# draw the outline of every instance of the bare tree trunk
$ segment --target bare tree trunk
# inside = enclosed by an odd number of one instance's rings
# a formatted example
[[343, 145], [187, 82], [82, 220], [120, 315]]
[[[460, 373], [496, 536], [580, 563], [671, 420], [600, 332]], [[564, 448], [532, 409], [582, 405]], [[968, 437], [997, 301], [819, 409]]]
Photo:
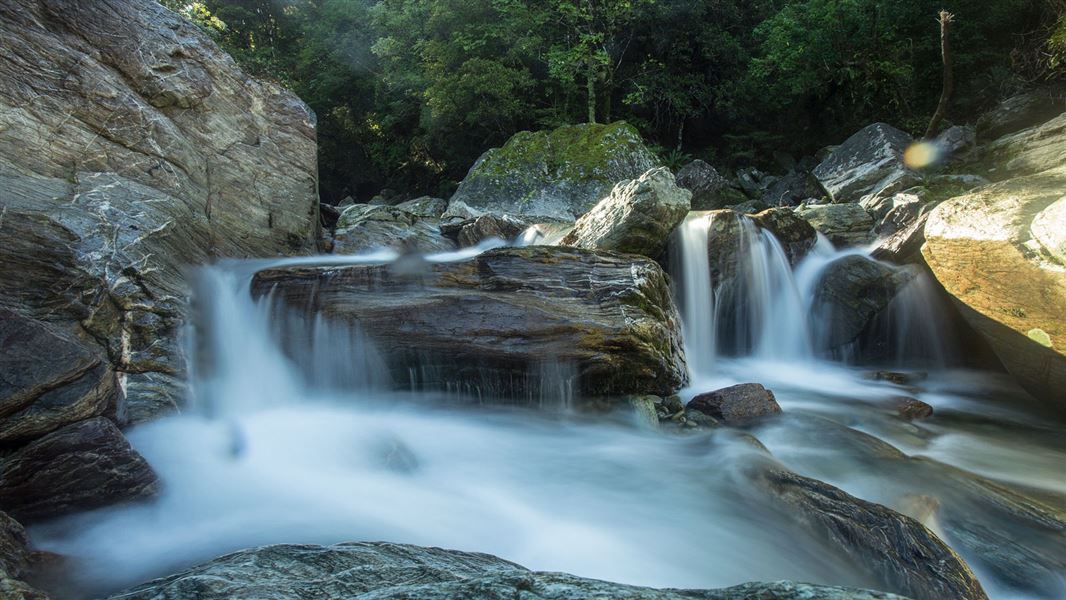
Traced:
[[588, 123], [596, 123], [596, 106], [595, 83], [595, 66], [594, 62], [590, 57], [587, 67], [587, 93], [588, 97], [587, 101], [588, 119]]
[[942, 93], [936, 110], [929, 124], [924, 137], [928, 139], [932, 138], [936, 133], [947, 112], [948, 105], [954, 90], [954, 78], [952, 64], [952, 57], [949, 37], [951, 24], [954, 20], [954, 14], [942, 9], [939, 13], [939, 20], [941, 32], [941, 41], [943, 68], [943, 82]]
[[683, 116], [679, 123], [677, 132], [676, 147], [677, 152], [681, 152], [682, 148], [683, 140], [683, 135], [685, 120]]

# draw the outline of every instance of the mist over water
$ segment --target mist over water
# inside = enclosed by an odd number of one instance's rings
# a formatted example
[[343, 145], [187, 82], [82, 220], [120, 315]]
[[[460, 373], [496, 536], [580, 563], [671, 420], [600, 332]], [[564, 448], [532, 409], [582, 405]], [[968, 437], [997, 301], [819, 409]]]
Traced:
[[[770, 459], [745, 432], [726, 428], [684, 437], [646, 430], [629, 412], [590, 416], [570, 411], [573, 373], [563, 365], [543, 365], [539, 376], [549, 384], [525, 407], [489, 406], [469, 397], [470, 390], [399, 392], [373, 341], [356, 329], [280, 311], [269, 294], [254, 302], [248, 288], [252, 274], [268, 265], [324, 263], [305, 258], [276, 262], [228, 263], [205, 269], [196, 284], [191, 411], [133, 428], [127, 437], [161, 475], [163, 493], [150, 503], [103, 509], [36, 526], [31, 533], [40, 547], [72, 557], [71, 596], [104, 594], [242, 548], [265, 544], [380, 540], [486, 552], [538, 569], [656, 587], [720, 587], [748, 581], [789, 580], [874, 587], [876, 582], [802, 533], [741, 475], [746, 466]], [[707, 272], [707, 221], [689, 220], [681, 229], [681, 306], [692, 384], [683, 397], [735, 383], [756, 381], [773, 390], [785, 414], [750, 430], [778, 461], [802, 474], [822, 479], [863, 498], [904, 510], [908, 494], [938, 496], [943, 518], [983, 520], [994, 531], [1026, 533], [1016, 522], [988, 510], [981, 497], [944, 477], [941, 463], [997, 480], [1066, 513], [1066, 487], [1061, 476], [1066, 440], [1052, 422], [1006, 401], [1021, 393], [1000, 376], [950, 369], [951, 352], [935, 349], [919, 357], [922, 368], [937, 365], [911, 394], [935, 407], [935, 417], [915, 424], [899, 420], [892, 403], [900, 388], [867, 377], [870, 370], [817, 356], [819, 317], [811, 299], [820, 274], [840, 253], [822, 238], [806, 260], [792, 270], [776, 238], [753, 227], [746, 231], [738, 290], [713, 290]], [[925, 303], [928, 290], [907, 290], [884, 326], [899, 338], [899, 347], [940, 334]], [[1044, 597], [1063, 582], [1050, 575], [1041, 592], [1012, 590], [967, 547], [955, 545], [994, 597]], [[939, 461], [884, 460], [882, 449], [857, 431], [870, 434], [906, 453]], [[425, 261], [462, 260], [498, 242], [480, 248], [428, 257]], [[393, 261], [395, 253], [340, 259], [336, 263]], [[906, 366], [915, 353], [898, 354], [895, 364]], [[1038, 547], [1055, 552], [1055, 539]]]

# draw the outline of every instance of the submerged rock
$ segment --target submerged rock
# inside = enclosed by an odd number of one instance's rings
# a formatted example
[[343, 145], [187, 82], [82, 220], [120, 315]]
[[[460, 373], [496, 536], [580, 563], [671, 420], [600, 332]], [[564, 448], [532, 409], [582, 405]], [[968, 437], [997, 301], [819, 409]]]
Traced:
[[874, 221], [870, 214], [860, 205], [856, 203], [847, 203], [843, 204], [815, 205], [805, 205], [796, 209], [796, 214], [809, 222], [815, 229], [823, 234], [836, 246], [849, 246], [864, 245], [873, 241], [874, 237], [873, 231]]
[[677, 311], [673, 303], [665, 274], [654, 261], [634, 256], [557, 247], [535, 246], [492, 250], [464, 262], [426, 263], [422, 272], [404, 277], [388, 265], [357, 265], [341, 267], [292, 267], [264, 270], [253, 279], [253, 294], [260, 296], [271, 293], [276, 300], [308, 317], [317, 314], [361, 329], [374, 341], [401, 383], [417, 377], [413, 385], [466, 390], [484, 395], [517, 398], [536, 397], [541, 379], [558, 379], [586, 396], [669, 395], [685, 383], [687, 376]]
[[703, 414], [730, 425], [741, 424], [758, 418], [780, 413], [781, 409], [772, 392], [756, 382], [736, 385], [710, 392], [697, 395], [687, 404], [687, 408], [698, 411]]
[[757, 598], [771, 600], [905, 600], [900, 596], [864, 590], [789, 582], [753, 583], [716, 590], [662, 590], [587, 579], [563, 573], [536, 572], [490, 555], [379, 542], [375, 543], [347, 543], [330, 546], [290, 545], [268, 546], [227, 555], [172, 576], [155, 580], [110, 597], [114, 600], [140, 600], [193, 597], [203, 600], [244, 599], [268, 597], [278, 599], [328, 598], [421, 599], [428, 600], [466, 598], [493, 600], [600, 600], [610, 598], [625, 598], [635, 600], [737, 600]]
[[112, 422], [102, 417], [95, 417], [60, 429], [21, 448], [4, 458], [0, 466], [0, 508], [21, 520], [43, 519], [106, 505], [120, 501], [146, 497], [156, 493], [157, 477], [145, 461], [131, 446]]
[[905, 286], [917, 277], [917, 267], [894, 267], [877, 262], [860, 255], [848, 255], [836, 260], [825, 269], [815, 291], [813, 306], [822, 323], [821, 340], [824, 349], [834, 349], [854, 342]]
[[829, 156], [814, 169], [813, 176], [818, 180], [834, 202], [839, 203], [856, 202], [863, 196], [871, 193], [882, 194], [892, 190], [900, 190], [911, 186], [919, 181], [918, 175], [904, 164], [903, 155], [913, 140], [908, 134], [883, 123], [875, 123], [861, 130], [833, 150]]
[[574, 221], [610, 192], [616, 182], [638, 177], [659, 163], [654, 154], [646, 148], [635, 128], [622, 122], [610, 124], [584, 124], [561, 127], [552, 131], [516, 133], [503, 147], [489, 150], [476, 161], [451, 199], [444, 217], [446, 222], [454, 219], [463, 220], [491, 212], [518, 216], [534, 222]]
[[333, 254], [354, 254], [363, 253], [376, 249], [389, 249], [405, 252], [436, 252], [454, 250], [456, 245], [440, 233], [439, 223], [436, 219], [421, 217], [395, 206], [354, 205], [347, 208], [339, 218], [334, 236]]
[[[179, 381], [186, 365], [177, 337], [185, 315], [186, 286], [182, 269], [220, 257], [256, 257], [310, 252], [315, 248], [318, 214], [315, 118], [306, 105], [282, 87], [250, 78], [201, 29], [152, 0], [81, 1], [77, 0], [9, 0], [0, 7], [0, 74], [0, 211], [3, 215], [0, 231], [0, 304], [98, 342], [117, 373], [169, 375], [165, 396], [172, 405], [183, 394]], [[131, 380], [127, 388], [130, 404], [139, 405], [142, 389]]]
[[644, 255], [654, 258], [662, 254], [671, 233], [689, 213], [691, 193], [677, 186], [672, 175], [668, 169], [661, 167], [647, 172], [636, 179], [618, 183], [609, 195], [599, 202], [587, 213], [578, 219], [573, 230], [562, 239], [562, 245], [578, 247], [593, 250], [605, 250]]
[[925, 229], [924, 257], [932, 273], [960, 307], [964, 319], [986, 339], [1007, 370], [1033, 395], [1066, 410], [1066, 293], [1066, 262], [1059, 261], [1056, 241], [1046, 233], [1066, 231], [1066, 211], [1057, 207], [1066, 202], [1066, 166], [1051, 171], [1001, 182], [944, 202], [930, 213]]

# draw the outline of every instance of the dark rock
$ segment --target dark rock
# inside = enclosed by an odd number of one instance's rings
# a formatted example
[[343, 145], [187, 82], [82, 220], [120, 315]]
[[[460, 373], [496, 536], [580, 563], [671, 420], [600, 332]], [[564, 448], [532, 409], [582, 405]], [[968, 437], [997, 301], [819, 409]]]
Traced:
[[[221, 257], [257, 257], [309, 252], [314, 249], [319, 227], [315, 115], [296, 96], [277, 85], [249, 78], [201, 29], [151, 0], [84, 2], [77, 0], [10, 0], [0, 5], [0, 74], [0, 191], [0, 265], [0, 304], [99, 342], [116, 372], [182, 375], [186, 364], [177, 337], [185, 315], [184, 267]], [[168, 396], [179, 399], [181, 389], [171, 389]], [[136, 405], [141, 399], [131, 392], [129, 401]]]
[[756, 382], [736, 385], [695, 396], [687, 405], [688, 409], [697, 411], [727, 424], [741, 424], [751, 420], [782, 412], [780, 407], [771, 391]]
[[497, 238], [506, 242], [510, 242], [514, 240], [531, 225], [526, 221], [516, 217], [508, 215], [486, 214], [471, 220], [465, 221], [460, 224], [456, 235], [459, 247], [470, 247], [490, 238]]
[[881, 240], [870, 255], [876, 260], [888, 261], [897, 264], [911, 264], [921, 262], [921, 249], [925, 241], [924, 231], [928, 213], [921, 215], [910, 224]]
[[120, 409], [122, 402], [115, 374], [96, 348], [92, 348], [38, 321], [24, 317], [15, 312], [0, 308], [0, 434], [0, 444], [30, 441], [65, 425], [102, 414], [112, 405]]
[[0, 467], [0, 508], [21, 520], [42, 519], [151, 495], [156, 492], [156, 475], [144, 460], [129, 444], [112, 422], [101, 416], [67, 426], [27, 445], [6, 457]]
[[889, 304], [902, 288], [918, 276], [917, 267], [895, 267], [876, 262], [859, 255], [848, 255], [837, 260], [826, 268], [816, 288], [813, 308], [822, 320], [822, 349], [833, 349], [855, 341], [872, 322]]
[[535, 222], [574, 221], [610, 192], [616, 182], [638, 177], [658, 164], [656, 157], [645, 146], [636, 129], [622, 122], [610, 124], [585, 124], [562, 127], [552, 131], [522, 132], [514, 135], [503, 147], [489, 150], [478, 159], [457, 189], [443, 218], [445, 222], [470, 219], [488, 213], [509, 214]]
[[773, 234], [781, 244], [792, 265], [798, 264], [815, 245], [817, 238], [817, 232], [806, 220], [796, 215], [792, 209], [785, 207], [779, 207], [763, 211], [751, 217], [757, 225]]
[[740, 191], [733, 188], [728, 179], [718, 173], [716, 169], [704, 161], [696, 160], [678, 170], [676, 177], [676, 182], [679, 187], [689, 190], [692, 194], [691, 203], [692, 210], [714, 210], [746, 201], [745, 197]]
[[558, 247], [535, 246], [492, 250], [466, 261], [428, 264], [425, 271], [415, 278], [398, 276], [388, 265], [357, 265], [341, 267], [295, 267], [265, 270], [255, 276], [252, 292], [259, 297], [269, 292], [281, 303], [307, 315], [319, 314], [342, 323], [357, 324], [378, 346], [395, 373], [397, 381], [408, 382], [410, 365], [421, 365], [422, 385], [467, 389], [476, 386], [487, 396], [526, 398], [536, 394], [541, 369], [552, 365], [571, 370], [579, 391], [588, 397], [640, 394], [670, 395], [687, 379], [678, 315], [664, 273], [654, 261], [633, 256]]
[[1064, 90], [1051, 87], [1044, 87], [1013, 96], [1003, 101], [992, 110], [982, 116], [977, 122], [977, 135], [984, 141], [993, 140], [1024, 129], [1038, 125], [1052, 119], [1066, 111], [1066, 94]]
[[237, 552], [112, 596], [112, 600], [157, 600], [195, 597], [199, 600], [247, 599], [268, 597], [283, 600], [311, 598], [350, 598], [447, 600], [461, 598], [496, 600], [599, 600], [610, 598], [625, 598], [635, 600], [749, 600], [757, 598], [768, 600], [905, 600], [897, 595], [853, 589], [788, 582], [753, 583], [717, 590], [661, 590], [586, 579], [562, 573], [534, 572], [490, 555], [396, 544], [363, 542], [338, 544], [333, 546], [279, 545]]
[[882, 236], [893, 234], [899, 231], [906, 229], [917, 220], [925, 205], [920, 199], [915, 198], [899, 199], [895, 204], [875, 226], [874, 231], [877, 235]]
[[886, 124], [878, 123], [868, 126], [850, 137], [815, 168], [812, 174], [817, 179], [833, 201], [837, 203], [856, 202], [863, 196], [870, 193], [880, 194], [912, 186], [919, 181], [918, 175], [906, 167], [903, 160], [904, 153], [913, 141], [909, 135]]
[[767, 494], [771, 501], [788, 514], [804, 529], [823, 541], [828, 551], [849, 560], [875, 577], [878, 587], [919, 599], [936, 599], [945, 598], [982, 600], [987, 598], [982, 586], [965, 562], [931, 532], [915, 520], [879, 505], [856, 498], [828, 484], [798, 475], [776, 465], [768, 464], [754, 468], [750, 475], [753, 483]]
[[864, 245], [873, 241], [874, 237], [873, 233], [874, 221], [868, 212], [860, 205], [856, 203], [847, 203], [843, 204], [813, 205], [805, 205], [796, 209], [796, 214], [810, 223], [815, 229], [823, 234], [836, 246], [849, 246]]
[[933, 142], [939, 155], [941, 162], [956, 161], [964, 160], [972, 154], [976, 146], [976, 129], [969, 126], [952, 126], [940, 133]]
[[822, 197], [824, 193], [817, 180], [808, 172], [797, 170], [792, 170], [768, 187], [762, 198], [763, 202], [771, 206], [794, 206], [808, 199]]
[[405, 252], [421, 252], [426, 253], [455, 250], [455, 244], [440, 233], [438, 220], [423, 218], [394, 206], [355, 205], [346, 209], [338, 221], [334, 238], [333, 254], [356, 254], [384, 248]]
[[933, 415], [933, 407], [926, 403], [914, 398], [907, 396], [900, 396], [892, 399], [891, 401], [899, 415], [906, 420], [911, 420], [927, 418]]
[[662, 254], [670, 235], [686, 216], [690, 208], [690, 192], [677, 186], [672, 175], [668, 169], [662, 167], [646, 172], [637, 179], [622, 182], [615, 186], [611, 193], [597, 204], [577, 221], [573, 230], [563, 238], [561, 244], [593, 250], [604, 250], [643, 255], [654, 258]]
[[448, 201], [444, 199], [427, 196], [423, 196], [417, 198], [405, 201], [396, 205], [397, 208], [420, 217], [426, 218], [439, 219], [447, 209]]

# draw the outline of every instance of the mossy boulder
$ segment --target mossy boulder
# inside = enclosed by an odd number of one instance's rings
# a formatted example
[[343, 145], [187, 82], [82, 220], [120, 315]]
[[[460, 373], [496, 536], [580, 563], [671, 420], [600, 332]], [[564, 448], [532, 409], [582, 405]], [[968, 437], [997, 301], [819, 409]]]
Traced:
[[622, 121], [610, 124], [585, 124], [561, 127], [550, 131], [516, 133], [503, 147], [489, 150], [478, 159], [451, 199], [445, 219], [467, 219], [490, 213], [517, 215], [536, 221], [574, 221], [610, 192], [616, 182], [639, 178], [643, 173], [658, 165], [658, 159], [644, 144], [636, 129]]

